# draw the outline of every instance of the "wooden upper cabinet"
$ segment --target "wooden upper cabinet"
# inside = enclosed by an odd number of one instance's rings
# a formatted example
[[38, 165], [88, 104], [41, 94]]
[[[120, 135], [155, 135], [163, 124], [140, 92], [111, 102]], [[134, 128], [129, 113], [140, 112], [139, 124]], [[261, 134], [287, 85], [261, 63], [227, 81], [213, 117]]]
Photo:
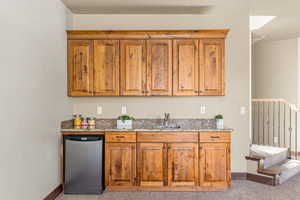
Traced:
[[185, 39], [181, 40], [174, 40], [173, 43], [173, 96], [197, 96], [199, 88], [198, 80], [199, 76], [199, 63], [198, 46], [199, 40]]
[[93, 42], [89, 40], [69, 40], [68, 43], [68, 96], [93, 96]]
[[229, 186], [231, 182], [230, 155], [230, 143], [201, 143], [200, 146], [200, 186]]
[[196, 143], [171, 143], [169, 144], [168, 145], [168, 185], [171, 186], [197, 186], [198, 184], [198, 169], [199, 171], [198, 164], [198, 144]]
[[147, 84], [146, 95], [157, 95], [157, 96], [161, 95], [172, 96], [172, 40], [148, 40], [147, 43]]
[[119, 40], [95, 40], [94, 43], [94, 96], [119, 96], [119, 86], [120, 88], [119, 81]]
[[225, 47], [224, 43], [228, 30], [212, 30], [174, 31], [171, 30], [167, 31], [68, 31], [68, 95], [71, 96], [221, 96], [225, 95], [224, 64]]
[[121, 40], [120, 43], [121, 53], [120, 57], [121, 77], [121, 95], [128, 96], [144, 96], [146, 87], [146, 44], [145, 40]]
[[167, 165], [166, 158], [166, 149], [163, 143], [138, 143], [138, 153], [137, 151], [138, 159], [137, 163], [138, 175], [139, 185], [142, 186], [162, 186], [164, 185], [165, 171]]
[[136, 185], [136, 143], [106, 143], [105, 146], [105, 184], [108, 186], [132, 186]]
[[207, 96], [220, 96], [225, 95], [224, 78], [224, 39], [204, 39], [200, 41], [200, 95]]

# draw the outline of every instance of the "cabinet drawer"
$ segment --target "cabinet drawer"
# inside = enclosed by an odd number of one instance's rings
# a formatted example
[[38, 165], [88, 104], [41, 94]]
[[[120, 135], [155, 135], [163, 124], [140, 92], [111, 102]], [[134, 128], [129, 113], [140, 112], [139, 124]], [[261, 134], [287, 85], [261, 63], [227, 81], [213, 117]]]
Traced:
[[199, 135], [199, 142], [230, 142], [231, 140], [231, 136], [230, 132], [200, 132]]
[[137, 135], [137, 141], [140, 142], [183, 142], [197, 142], [198, 140], [198, 132], [138, 132]]
[[105, 141], [108, 142], [136, 142], [136, 132], [106, 132], [105, 135]]

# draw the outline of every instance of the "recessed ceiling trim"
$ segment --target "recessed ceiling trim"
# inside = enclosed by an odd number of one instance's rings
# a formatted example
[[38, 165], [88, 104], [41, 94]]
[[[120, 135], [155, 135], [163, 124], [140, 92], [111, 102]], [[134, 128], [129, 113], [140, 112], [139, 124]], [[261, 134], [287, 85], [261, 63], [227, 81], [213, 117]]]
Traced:
[[152, 7], [146, 6], [148, 7], [143, 7], [137, 6], [139, 7], [112, 7], [90, 8], [71, 8], [71, 11], [76, 14], [194, 14], [198, 15], [209, 14], [212, 9], [213, 9], [213, 6], [163, 6], [157, 7], [159, 6]]
[[261, 28], [272, 21], [272, 20], [276, 18], [276, 16], [250, 16], [250, 30], [252, 31], [257, 30]]

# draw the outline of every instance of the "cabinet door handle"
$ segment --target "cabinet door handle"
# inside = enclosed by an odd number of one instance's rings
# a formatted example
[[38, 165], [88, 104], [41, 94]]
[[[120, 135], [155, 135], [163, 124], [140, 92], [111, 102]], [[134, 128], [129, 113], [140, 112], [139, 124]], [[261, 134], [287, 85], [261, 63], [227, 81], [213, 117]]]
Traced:
[[87, 66], [88, 65], [84, 65], [84, 73], [88, 73]]
[[125, 136], [116, 136], [116, 138], [121, 139], [121, 138], [125, 138]]
[[161, 148], [144, 148], [144, 150], [161, 150]]
[[211, 136], [212, 139], [219, 139], [221, 137], [219, 136]]
[[172, 149], [176, 150], [192, 150], [194, 148], [188, 147], [176, 147]]

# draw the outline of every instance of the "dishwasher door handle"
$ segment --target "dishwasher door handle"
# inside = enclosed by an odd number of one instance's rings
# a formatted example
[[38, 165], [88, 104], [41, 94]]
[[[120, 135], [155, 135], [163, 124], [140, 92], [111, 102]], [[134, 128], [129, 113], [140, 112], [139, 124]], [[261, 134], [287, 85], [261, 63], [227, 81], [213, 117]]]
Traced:
[[76, 141], [83, 141], [81, 142], [90, 141], [96, 141], [103, 140], [103, 136], [101, 135], [78, 135], [74, 136], [65, 136], [66, 141], [67, 140]]

